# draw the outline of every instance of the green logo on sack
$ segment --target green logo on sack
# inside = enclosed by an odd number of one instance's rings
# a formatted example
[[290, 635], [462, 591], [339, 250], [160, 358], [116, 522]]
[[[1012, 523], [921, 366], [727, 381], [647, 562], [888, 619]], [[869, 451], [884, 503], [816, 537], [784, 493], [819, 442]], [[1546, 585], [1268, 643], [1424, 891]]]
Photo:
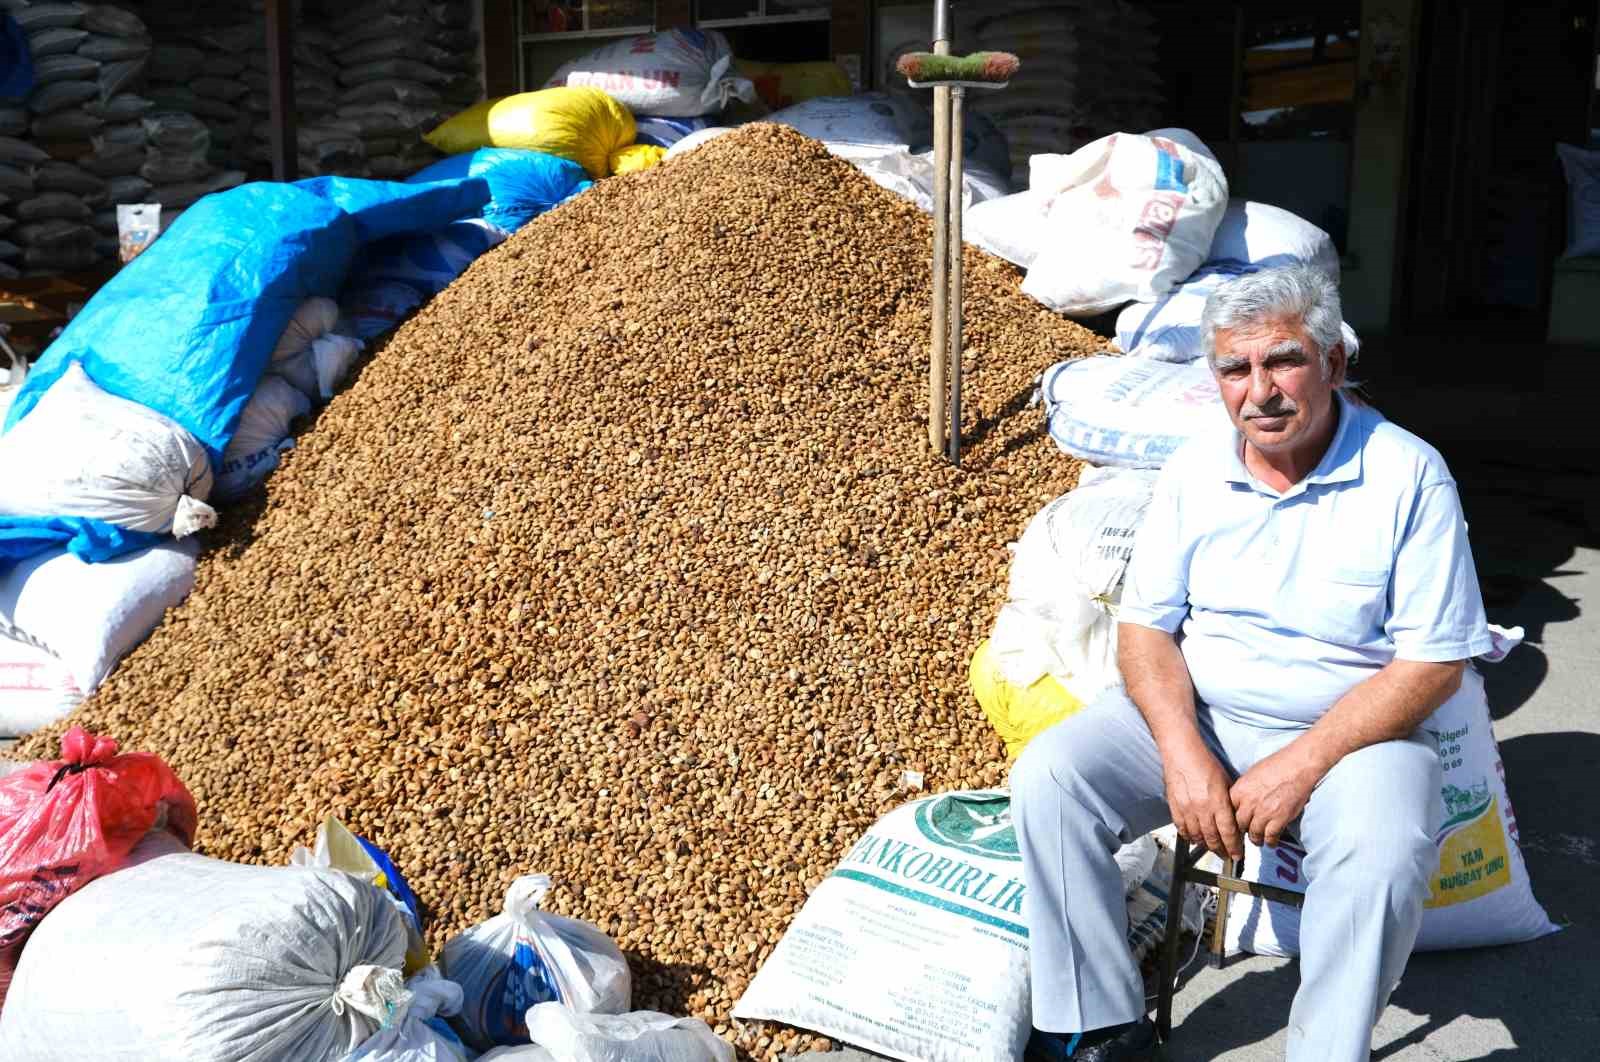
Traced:
[[917, 806], [914, 821], [922, 834], [936, 844], [982, 858], [1021, 861], [1011, 817], [1009, 796], [1002, 794], [958, 794], [935, 797]]

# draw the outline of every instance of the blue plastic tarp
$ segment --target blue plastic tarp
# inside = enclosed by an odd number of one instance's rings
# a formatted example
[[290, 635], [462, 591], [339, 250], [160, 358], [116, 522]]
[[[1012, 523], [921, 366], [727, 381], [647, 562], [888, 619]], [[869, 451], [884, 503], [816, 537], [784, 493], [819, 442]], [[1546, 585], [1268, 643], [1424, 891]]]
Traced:
[[592, 183], [581, 164], [537, 151], [507, 148], [484, 148], [472, 152], [455, 155], [430, 165], [407, 180], [412, 183], [482, 178], [489, 183], [491, 199], [479, 216], [509, 233], [515, 231], [528, 221], [590, 187]]
[[461, 217], [478, 214], [489, 200], [489, 184], [473, 177], [421, 185], [326, 177], [285, 184], [260, 181], [206, 197], [184, 212], [162, 236], [96, 294], [37, 362], [10, 408], [6, 429], [18, 422], [75, 360], [102, 389], [165, 414], [204, 444], [215, 469], [292, 313], [308, 296], [336, 296], [354, 259], [365, 244], [399, 234], [436, 230]]
[[168, 537], [144, 531], [129, 530], [100, 520], [80, 517], [6, 517], [0, 519], [0, 571], [4, 571], [16, 562], [46, 551], [63, 548], [86, 562], [96, 563], [157, 544]]

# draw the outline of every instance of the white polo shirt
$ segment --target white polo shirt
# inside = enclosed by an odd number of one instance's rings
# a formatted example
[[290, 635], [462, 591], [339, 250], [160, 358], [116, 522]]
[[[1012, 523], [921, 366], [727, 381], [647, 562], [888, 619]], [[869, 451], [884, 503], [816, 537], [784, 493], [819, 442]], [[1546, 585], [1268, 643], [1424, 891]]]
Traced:
[[1436, 663], [1471, 658], [1492, 648], [1456, 486], [1440, 454], [1420, 439], [1339, 394], [1340, 421], [1328, 451], [1308, 477], [1281, 494], [1252, 477], [1242, 461], [1242, 438], [1233, 427], [1191, 439], [1164, 466], [1138, 537], [1121, 600], [1118, 620], [1176, 633], [1199, 699], [1214, 710], [1251, 725], [1270, 728], [1303, 727], [1315, 722], [1346, 692], [1395, 658]]

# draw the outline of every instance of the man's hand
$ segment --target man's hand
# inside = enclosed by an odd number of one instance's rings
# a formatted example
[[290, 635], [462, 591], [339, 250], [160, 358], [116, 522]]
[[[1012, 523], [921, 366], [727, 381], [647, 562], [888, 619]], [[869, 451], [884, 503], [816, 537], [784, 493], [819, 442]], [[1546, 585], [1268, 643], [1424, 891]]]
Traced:
[[1312, 762], [1302, 749], [1291, 744], [1259, 762], [1233, 784], [1230, 794], [1232, 807], [1236, 810], [1238, 825], [1256, 845], [1276, 845], [1283, 836], [1283, 832], [1303, 811], [1312, 792], [1325, 773]]
[[1212, 852], [1238, 860], [1243, 858], [1241, 835], [1229, 789], [1230, 778], [1223, 766], [1196, 734], [1193, 741], [1182, 743], [1162, 755], [1168, 805], [1179, 834], [1191, 843], [1202, 844]]

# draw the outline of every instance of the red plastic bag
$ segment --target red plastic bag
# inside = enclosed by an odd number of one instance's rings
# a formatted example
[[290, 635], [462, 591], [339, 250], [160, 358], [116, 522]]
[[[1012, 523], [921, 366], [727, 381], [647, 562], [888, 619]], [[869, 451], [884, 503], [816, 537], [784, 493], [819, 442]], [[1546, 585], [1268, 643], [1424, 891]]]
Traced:
[[119, 868], [137, 843], [161, 822], [187, 844], [192, 844], [197, 822], [195, 802], [183, 784], [160, 758], [150, 753], [117, 754], [117, 743], [74, 727], [62, 738], [62, 760], [38, 761], [19, 773], [0, 778], [0, 1007], [27, 938], [36, 924], [61, 900], [94, 879]]

